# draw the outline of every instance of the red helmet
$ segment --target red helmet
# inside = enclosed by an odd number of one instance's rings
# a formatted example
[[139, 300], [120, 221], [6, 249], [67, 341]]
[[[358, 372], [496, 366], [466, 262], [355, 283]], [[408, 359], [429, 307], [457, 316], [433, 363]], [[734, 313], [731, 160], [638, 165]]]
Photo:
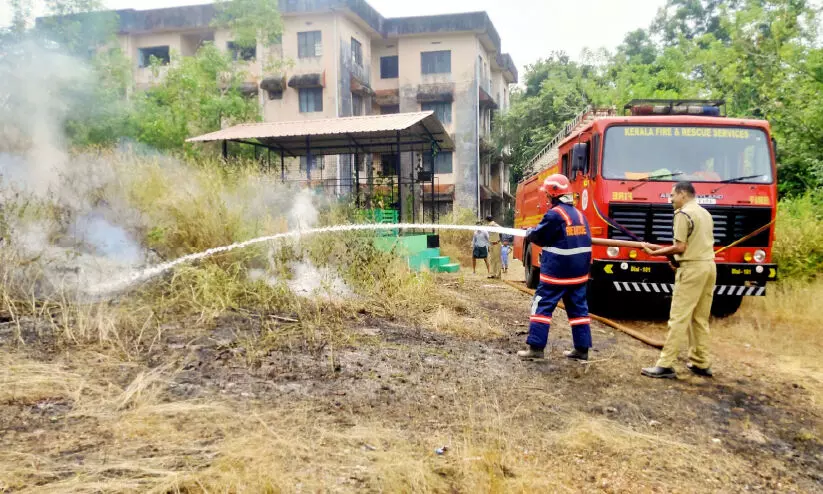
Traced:
[[552, 197], [559, 197], [567, 194], [571, 192], [569, 179], [565, 175], [559, 174], [554, 174], [547, 177], [540, 188], [540, 190]]

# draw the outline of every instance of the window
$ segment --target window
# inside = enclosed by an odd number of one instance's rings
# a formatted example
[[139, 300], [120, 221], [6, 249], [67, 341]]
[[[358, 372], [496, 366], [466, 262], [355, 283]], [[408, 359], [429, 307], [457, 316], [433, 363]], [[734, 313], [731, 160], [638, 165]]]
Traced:
[[397, 169], [396, 165], [397, 161], [397, 154], [381, 154], [381, 174], [384, 176], [393, 176], [397, 174]]
[[435, 115], [443, 124], [447, 124], [451, 123], [452, 117], [452, 106], [451, 102], [431, 102], [427, 103], [421, 103], [421, 111], [433, 111]]
[[440, 152], [432, 159], [432, 152], [427, 152], [423, 154], [423, 161], [424, 171], [430, 172], [432, 171], [436, 174], [444, 174], [453, 172], [452, 153], [450, 152]]
[[740, 127], [702, 126], [666, 126], [634, 125], [630, 126], [612, 126], [606, 132], [602, 148], [601, 176], [608, 179], [628, 179], [649, 178], [665, 181], [717, 182], [734, 179], [739, 183], [772, 183], [773, 177], [768, 136], [759, 129]]
[[362, 46], [360, 42], [354, 38], [351, 38], [351, 43], [352, 59], [355, 64], [362, 67], [363, 65], [363, 59]]
[[[313, 155], [312, 158], [312, 165], [311, 170], [324, 170], [324, 161], [323, 156]], [[307, 162], [307, 156], [300, 156], [300, 171], [305, 173]]]
[[151, 47], [141, 48], [138, 50], [139, 60], [139, 67], [144, 68], [150, 66], [152, 57], [158, 59], [161, 65], [166, 65], [170, 63], [170, 53], [169, 46], [158, 46], [156, 47]]
[[399, 60], [398, 56], [390, 56], [386, 57], [380, 57], [380, 63], [381, 79], [390, 79], [399, 77]]
[[315, 112], [319, 112], [323, 111], [323, 88], [299, 88], [299, 111], [302, 113]]
[[361, 95], [352, 92], [352, 116], [360, 116], [364, 114], [363, 107], [363, 99]]
[[298, 58], [304, 58], [317, 57], [322, 56], [322, 40], [321, 31], [311, 31], [307, 32], [298, 32]]
[[236, 61], [240, 60], [245, 61], [251, 61], [255, 60], [256, 56], [256, 46], [241, 46], [237, 45], [232, 41], [227, 42], [227, 49], [232, 55], [233, 60]]
[[421, 70], [422, 74], [426, 74], [451, 73], [451, 51], [446, 50], [444, 51], [422, 52], [421, 55]]
[[569, 169], [569, 165], [570, 153], [565, 153], [567, 154], [562, 155], [561, 164], [561, 173], [567, 177], [568, 177], [572, 176], [569, 174], [570, 170]]
[[400, 110], [399, 105], [384, 105], [380, 107], [381, 113], [382, 114], [396, 114], [400, 112]]

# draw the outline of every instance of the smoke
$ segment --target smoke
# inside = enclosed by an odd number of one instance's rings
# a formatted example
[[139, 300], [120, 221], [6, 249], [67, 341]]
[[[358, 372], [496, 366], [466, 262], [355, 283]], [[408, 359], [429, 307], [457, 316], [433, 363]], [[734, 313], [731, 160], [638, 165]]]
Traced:
[[[3, 82], [0, 93], [0, 151], [6, 151], [0, 158], [0, 170], [5, 178], [8, 172], [16, 186], [39, 197], [44, 197], [58, 184], [69, 163], [63, 126], [72, 108], [71, 94], [91, 83], [92, 73], [86, 66], [73, 58], [29, 40], [6, 46], [0, 59], [0, 78]], [[20, 167], [20, 157], [25, 161], [25, 167]], [[5, 153], [18, 154], [17, 158], [10, 157]]]
[[270, 286], [276, 286], [282, 282], [296, 295], [311, 298], [326, 296], [330, 299], [340, 299], [353, 297], [354, 293], [337, 273], [330, 269], [325, 267], [318, 268], [308, 261], [302, 260], [289, 263], [289, 277], [283, 280], [268, 274], [265, 270], [255, 269], [249, 271], [249, 278], [254, 281], [262, 280]]
[[28, 40], [5, 46], [0, 54], [0, 156], [0, 197], [6, 241], [5, 257], [13, 257], [30, 266], [34, 262], [43, 271], [35, 275], [38, 293], [73, 291], [90, 283], [98, 283], [124, 274], [145, 262], [147, 254], [131, 233], [140, 227], [139, 216], [129, 209], [125, 198], [106, 197], [106, 188], [117, 180], [113, 165], [99, 156], [89, 154], [73, 155], [69, 153], [65, 125], [75, 109], [90, 103], [87, 99], [94, 85], [94, 74], [84, 62], [63, 53], [56, 47]]
[[293, 206], [290, 211], [288, 216], [290, 229], [305, 229], [312, 228], [317, 225], [319, 214], [313, 203], [312, 193], [310, 189], [305, 189], [297, 193], [294, 199]]
[[[155, 167], [164, 182], [174, 184], [175, 199], [201, 196], [212, 185], [193, 178], [193, 169], [140, 143], [124, 141], [113, 151], [70, 152], [65, 125], [78, 109], [94, 105], [95, 74], [87, 64], [56, 49], [27, 41], [0, 49], [0, 217], [4, 241], [0, 251], [5, 259], [12, 258], [41, 270], [36, 274], [38, 295], [47, 296], [55, 293], [83, 295], [85, 289], [115, 280], [129, 279], [131, 274], [161, 261], [141, 241], [152, 227], [150, 215], [135, 208], [123, 183], [134, 181], [133, 170]], [[220, 198], [233, 211], [239, 211], [251, 224], [257, 219], [282, 218], [289, 229], [308, 229], [317, 225], [319, 217], [318, 205], [323, 201], [310, 190], [289, 190], [272, 176], [251, 173], [240, 176], [235, 186], [220, 191]], [[345, 284], [334, 274], [306, 263], [290, 265], [292, 276], [288, 282], [295, 292], [303, 294], [314, 293], [321, 287], [330, 287], [334, 293], [346, 293]]]

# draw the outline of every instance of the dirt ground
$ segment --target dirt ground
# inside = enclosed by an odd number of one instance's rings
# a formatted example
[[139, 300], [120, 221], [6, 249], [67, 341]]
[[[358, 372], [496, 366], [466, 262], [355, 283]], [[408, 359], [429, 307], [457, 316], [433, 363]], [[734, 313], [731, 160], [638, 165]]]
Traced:
[[[592, 324], [595, 347], [587, 365], [565, 360], [560, 353], [572, 344], [564, 311], [556, 311], [551, 336], [547, 363], [521, 363], [513, 353], [522, 348], [527, 330], [529, 296], [466, 268], [462, 274], [439, 276], [437, 285], [455, 298], [461, 323], [439, 330], [361, 316], [346, 322], [346, 345], [305, 344], [287, 348], [266, 348], [260, 320], [230, 313], [208, 328], [182, 325], [168, 330], [143, 359], [54, 345], [33, 327], [24, 332], [28, 344], [15, 343], [10, 321], [0, 326], [0, 492], [564, 492], [821, 492], [823, 488], [823, 447], [821, 443], [821, 383], [813, 374], [778, 371], [764, 354], [720, 338], [716, 346], [715, 379], [692, 377], [681, 364], [677, 381], [642, 378], [640, 367], [653, 364], [658, 351], [599, 323]], [[660, 331], [662, 322], [645, 322], [639, 328]], [[508, 278], [520, 279], [520, 267], [512, 265]], [[295, 323], [283, 319], [277, 331], [288, 331]]]

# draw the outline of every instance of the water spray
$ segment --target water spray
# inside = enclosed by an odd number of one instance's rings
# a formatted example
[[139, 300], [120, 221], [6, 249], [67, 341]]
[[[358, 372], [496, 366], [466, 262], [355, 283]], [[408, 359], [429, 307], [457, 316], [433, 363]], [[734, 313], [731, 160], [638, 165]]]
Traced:
[[[404, 223], [388, 224], [375, 224], [337, 225], [328, 227], [291, 231], [278, 234], [260, 237], [224, 246], [211, 248], [201, 252], [187, 255], [174, 260], [131, 273], [130, 275], [110, 283], [101, 284], [88, 288], [87, 293], [98, 295], [123, 290], [135, 284], [149, 280], [168, 271], [181, 264], [206, 258], [218, 254], [247, 247], [256, 244], [297, 238], [317, 234], [356, 231], [367, 231], [400, 229], [405, 230], [415, 229], [424, 230], [432, 229], [436, 230], [483, 231], [510, 235], [518, 237], [525, 237], [528, 230], [495, 226], [471, 225], [453, 225]], [[594, 238], [592, 242], [598, 245], [611, 245], [629, 247], [640, 247], [642, 243]]]
[[429, 229], [475, 231], [479, 230], [516, 236], [525, 236], [527, 230], [494, 226], [429, 224], [407, 223], [387, 224], [376, 224], [337, 225], [328, 227], [291, 231], [278, 234], [260, 237], [224, 246], [211, 248], [201, 252], [187, 255], [174, 260], [131, 273], [126, 277], [110, 283], [99, 284], [88, 289], [87, 293], [96, 295], [124, 290], [135, 284], [149, 280], [168, 271], [181, 264], [206, 258], [211, 256], [261, 243], [293, 239], [316, 234], [358, 231], [390, 230], [397, 229], [407, 230], [412, 229], [429, 230]]

